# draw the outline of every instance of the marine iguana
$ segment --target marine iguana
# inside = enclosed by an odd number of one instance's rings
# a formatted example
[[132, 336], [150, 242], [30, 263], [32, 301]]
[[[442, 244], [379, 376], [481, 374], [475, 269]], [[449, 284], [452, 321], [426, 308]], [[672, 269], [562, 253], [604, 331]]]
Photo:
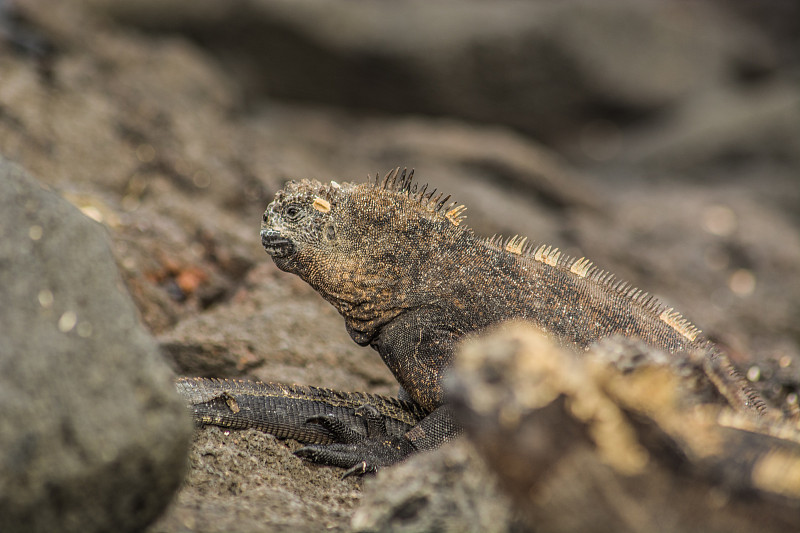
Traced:
[[[311, 461], [349, 469], [346, 475], [368, 472], [399, 461], [415, 451], [435, 448], [461, 432], [442, 391], [442, 376], [451, 365], [459, 341], [500, 322], [518, 318], [532, 323], [562, 344], [582, 351], [600, 339], [615, 336], [637, 339], [666, 352], [695, 354], [709, 379], [734, 408], [759, 414], [768, 408], [722, 352], [677, 312], [584, 259], [569, 258], [551, 246], [531, 247], [523, 237], [479, 239], [463, 222], [465, 207], [413, 180], [413, 171], [397, 170], [362, 184], [302, 180], [288, 183], [267, 207], [261, 225], [262, 244], [279, 269], [300, 276], [338, 310], [353, 341], [376, 349], [401, 386], [400, 397], [425, 415], [406, 432], [388, 431], [379, 408], [348, 411], [346, 424], [332, 414], [309, 414], [308, 423], [321, 426], [335, 442], [305, 446], [295, 453]], [[353, 430], [354, 415], [366, 418], [366, 431]]]

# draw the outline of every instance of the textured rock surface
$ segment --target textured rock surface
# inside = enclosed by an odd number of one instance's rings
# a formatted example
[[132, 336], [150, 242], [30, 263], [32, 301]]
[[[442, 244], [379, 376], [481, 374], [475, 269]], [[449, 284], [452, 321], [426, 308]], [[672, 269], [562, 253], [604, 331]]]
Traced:
[[566, 350], [526, 323], [505, 324], [482, 338], [465, 343], [446, 384], [456, 412], [468, 436], [535, 532], [583, 531], [587, 532], [702, 531], [714, 532], [791, 531], [800, 528], [800, 484], [800, 432], [794, 423], [762, 425], [752, 419], [733, 415], [710, 396], [695, 394], [696, 372], [689, 358], [684, 359], [680, 370], [668, 368], [680, 356], [669, 356], [643, 344], [607, 339], [580, 355]]
[[361, 498], [361, 479], [352, 478], [342, 481], [340, 471], [328, 468], [310, 466], [291, 455], [291, 449], [271, 436], [255, 430], [227, 433], [215, 427], [196, 433], [189, 458], [190, 470], [185, 482], [187, 486], [174, 501], [173, 510], [152, 526], [150, 532], [187, 531], [226, 532], [231, 531], [289, 531], [306, 532], [346, 530], [350, 517]]
[[122, 284], [103, 228], [53, 192], [44, 189], [19, 168], [0, 158], [0, 317], [0, 529], [5, 532], [60, 531], [140, 531], [162, 511], [182, 478], [191, 424], [172, 388], [170, 373], [159, 354], [156, 343], [141, 326], [136, 309]]
[[380, 471], [375, 478], [366, 480], [364, 498], [352, 521], [353, 530], [361, 532], [413, 532], [426, 531], [449, 532], [496, 532], [513, 531], [516, 524], [508, 499], [498, 491], [494, 477], [467, 441], [460, 439], [434, 451], [418, 455], [395, 467]]

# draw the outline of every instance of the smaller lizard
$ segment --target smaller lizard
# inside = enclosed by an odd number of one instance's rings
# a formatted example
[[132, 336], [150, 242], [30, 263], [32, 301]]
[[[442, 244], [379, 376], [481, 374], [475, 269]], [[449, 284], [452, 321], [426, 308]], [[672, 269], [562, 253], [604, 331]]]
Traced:
[[759, 415], [769, 408], [737, 372], [727, 357], [684, 318], [652, 297], [592, 265], [586, 258], [574, 259], [549, 246], [530, 247], [524, 237], [479, 239], [464, 224], [464, 207], [413, 182], [413, 172], [395, 170], [369, 184], [308, 181], [290, 182], [266, 209], [261, 223], [262, 245], [280, 269], [300, 276], [343, 315], [346, 328], [354, 342], [375, 348], [401, 385], [400, 396], [424, 416], [402, 435], [387, 433], [388, 424], [376, 423], [374, 410], [366, 414], [368, 431], [353, 432], [349, 422], [342, 422], [334, 412], [307, 418], [329, 432], [336, 443], [307, 445], [296, 453], [303, 458], [364, 473], [401, 460], [415, 451], [435, 448], [461, 432], [443, 393], [442, 378], [452, 364], [459, 342], [501, 322], [514, 319], [528, 321], [565, 346], [581, 351], [605, 337], [634, 338], [665, 352], [690, 354], [702, 367], [722, 398], [736, 409]]

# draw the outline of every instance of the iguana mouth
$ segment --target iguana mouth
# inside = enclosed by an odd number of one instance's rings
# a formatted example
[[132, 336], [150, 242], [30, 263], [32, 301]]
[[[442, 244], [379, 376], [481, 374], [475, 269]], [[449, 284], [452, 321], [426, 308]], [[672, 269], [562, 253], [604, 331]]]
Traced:
[[279, 258], [289, 256], [294, 250], [294, 245], [290, 239], [282, 236], [277, 232], [273, 230], [261, 230], [261, 238], [262, 244], [266, 251], [270, 256]]

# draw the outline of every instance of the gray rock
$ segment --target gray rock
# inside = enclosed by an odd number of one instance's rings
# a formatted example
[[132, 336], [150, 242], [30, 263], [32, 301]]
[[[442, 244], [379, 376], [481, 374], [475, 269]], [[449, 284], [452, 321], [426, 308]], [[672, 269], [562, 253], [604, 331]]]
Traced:
[[197, 531], [208, 533], [244, 532], [253, 533], [316, 533], [322, 531], [341, 533], [349, 531], [348, 526], [353, 510], [360, 501], [361, 478], [341, 479], [342, 470], [325, 467], [314, 467], [291, 454], [301, 445], [293, 441], [282, 441], [257, 430], [229, 431], [214, 427], [208, 427], [195, 433], [193, 445], [189, 455], [190, 468], [184, 485], [168, 511], [146, 533], [163, 533]]
[[0, 530], [8, 533], [16, 531], [140, 531], [164, 509], [182, 479], [191, 424], [172, 388], [170, 374], [153, 340], [139, 323], [137, 311], [122, 284], [103, 229], [53, 192], [45, 190], [22, 170], [0, 157], [0, 365]]
[[352, 519], [352, 529], [361, 532], [391, 531], [402, 532], [436, 531], [441, 532], [492, 532], [515, 531], [516, 524], [509, 500], [499, 492], [494, 478], [471, 445], [465, 439], [460, 439], [434, 451], [415, 455], [406, 462], [378, 472], [377, 477], [366, 480], [362, 502]]

